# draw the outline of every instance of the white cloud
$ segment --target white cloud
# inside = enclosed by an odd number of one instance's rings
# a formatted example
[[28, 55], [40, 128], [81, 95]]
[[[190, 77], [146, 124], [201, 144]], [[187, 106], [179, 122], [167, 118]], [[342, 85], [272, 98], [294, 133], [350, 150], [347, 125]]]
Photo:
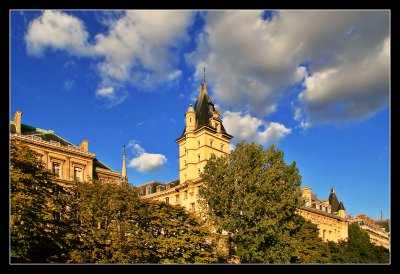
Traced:
[[176, 79], [180, 77], [182, 73], [182, 71], [180, 70], [176, 70], [172, 72], [168, 75], [167, 79], [171, 81]]
[[167, 162], [167, 158], [164, 155], [160, 154], [154, 154], [146, 153], [146, 151], [135, 141], [137, 140], [130, 140], [127, 146], [127, 147], [131, 147], [131, 151], [136, 157], [129, 161], [128, 166], [136, 169], [141, 172], [150, 172], [160, 170], [165, 163]]
[[[127, 85], [134, 85], [143, 89], [156, 87], [159, 83], [170, 82], [182, 76], [182, 71], [175, 68], [179, 60], [176, 53], [180, 48], [183, 42], [188, 41], [187, 28], [193, 23], [194, 11], [176, 10], [130, 10], [122, 12], [104, 13], [104, 17], [99, 19], [100, 15], [96, 15], [101, 22], [109, 28], [105, 33], [95, 33], [93, 43], [88, 42], [89, 35], [83, 22], [76, 17], [60, 11], [45, 10], [38, 18], [33, 20], [30, 24], [25, 37], [28, 53], [41, 56], [46, 48], [64, 50], [74, 55], [85, 56], [98, 60], [97, 66], [101, 79], [99, 86], [111, 86], [115, 88], [123, 89]], [[97, 97], [109, 100], [109, 107], [121, 103], [126, 97], [127, 93], [119, 91], [103, 94], [100, 88], [96, 93]]]
[[114, 96], [114, 91], [113, 87], [104, 87], [102, 88], [101, 88], [96, 91], [96, 95], [103, 97], [110, 97]]
[[35, 19], [30, 23], [25, 37], [28, 53], [34, 55], [41, 55], [46, 47], [61, 50], [65, 50], [72, 54], [81, 55], [86, 55], [90, 54], [90, 49], [87, 42], [88, 34], [85, 29], [84, 23], [75, 17], [59, 11], [45, 10], [42, 15]]
[[195, 79], [200, 80], [203, 76], [203, 65], [207, 71], [207, 83], [212, 86], [213, 97], [217, 99], [225, 109], [236, 111], [248, 110], [261, 119], [277, 110], [279, 101], [288, 96], [288, 87], [305, 79], [305, 90], [298, 99], [297, 106], [303, 110], [303, 125], [326, 121], [349, 120], [370, 116], [388, 103], [389, 61], [389, 11], [330, 10], [326, 11], [310, 10], [289, 10], [279, 11], [269, 20], [261, 20], [262, 11], [253, 10], [239, 11], [209, 11], [205, 17], [205, 29], [197, 38], [197, 47], [195, 51], [185, 56], [187, 61], [195, 66]]
[[110, 29], [107, 34], [97, 34], [94, 47], [94, 51], [105, 58], [105, 61], [98, 65], [100, 71], [103, 78], [121, 81], [128, 81], [139, 86], [152, 87], [156, 84], [167, 81], [173, 80], [181, 76], [181, 71], [172, 68], [177, 61], [176, 55], [172, 53], [172, 49], [179, 47], [179, 43], [188, 38], [187, 33], [187, 28], [192, 22], [193, 16], [191, 11], [151, 10], [132, 11], [127, 11], [125, 15], [109, 24]]
[[95, 94], [97, 98], [106, 99], [108, 104], [107, 105], [109, 108], [117, 105], [121, 103], [125, 100], [128, 95], [127, 91], [122, 90], [118, 90], [113, 87], [104, 87], [97, 89]]
[[229, 134], [233, 135], [238, 140], [245, 140], [249, 142], [255, 141], [254, 142], [262, 145], [275, 143], [287, 135], [291, 133], [291, 129], [284, 126], [284, 125], [274, 122], [267, 123], [257, 118], [252, 116], [248, 113], [233, 112], [227, 111], [223, 113], [223, 122], [224, 126]]

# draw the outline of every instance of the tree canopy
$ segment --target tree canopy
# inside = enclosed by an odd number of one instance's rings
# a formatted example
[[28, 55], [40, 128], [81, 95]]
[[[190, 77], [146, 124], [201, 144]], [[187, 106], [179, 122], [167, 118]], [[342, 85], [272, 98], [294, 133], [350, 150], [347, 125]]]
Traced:
[[242, 263], [289, 263], [296, 248], [296, 240], [292, 237], [298, 226], [295, 212], [301, 203], [301, 197], [300, 190], [301, 178], [295, 162], [287, 166], [283, 158], [284, 153], [273, 145], [264, 151], [262, 146], [240, 142], [230, 154], [225, 157], [211, 157], [204, 169], [202, 177], [206, 185], [200, 190], [200, 196], [205, 204], [205, 208], [211, 221], [223, 231], [227, 232], [229, 240], [235, 245], [236, 254]]
[[10, 220], [11, 248], [11, 258], [12, 262], [50, 262], [62, 260], [66, 246], [65, 236], [69, 230], [68, 224], [63, 217], [66, 213], [66, 198], [68, 194], [63, 187], [53, 182], [55, 175], [45, 168], [38, 154], [21, 143], [12, 138], [10, 149], [10, 170], [11, 188], [10, 205], [11, 209]]

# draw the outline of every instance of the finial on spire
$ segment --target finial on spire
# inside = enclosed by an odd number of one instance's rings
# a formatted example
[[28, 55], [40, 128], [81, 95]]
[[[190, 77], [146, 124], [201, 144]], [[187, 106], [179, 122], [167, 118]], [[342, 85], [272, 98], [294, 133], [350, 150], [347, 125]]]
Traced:
[[204, 65], [203, 67], [204, 75], [204, 79], [203, 81], [205, 84], [206, 80], [205, 67]]

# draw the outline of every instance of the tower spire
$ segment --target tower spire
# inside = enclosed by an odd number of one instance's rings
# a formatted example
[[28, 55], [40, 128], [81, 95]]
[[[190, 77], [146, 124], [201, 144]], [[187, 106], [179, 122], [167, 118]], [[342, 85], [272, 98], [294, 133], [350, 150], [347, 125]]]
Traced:
[[126, 169], [126, 148], [124, 144], [123, 151], [122, 168], [121, 177], [121, 181], [124, 183], [128, 182], [128, 179]]

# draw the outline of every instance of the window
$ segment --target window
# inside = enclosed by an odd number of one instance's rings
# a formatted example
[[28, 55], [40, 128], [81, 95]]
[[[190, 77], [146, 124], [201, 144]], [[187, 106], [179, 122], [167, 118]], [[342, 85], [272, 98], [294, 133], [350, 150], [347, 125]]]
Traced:
[[191, 118], [190, 116], [189, 121], [191, 124]]
[[82, 168], [76, 167], [74, 167], [74, 180], [81, 181], [82, 181]]
[[55, 173], [58, 178], [61, 178], [61, 164], [57, 162], [53, 162], [52, 165], [52, 172]]
[[147, 195], [151, 194], [151, 186], [147, 186], [146, 189], [147, 191]]
[[200, 141], [198, 141], [198, 147], [200, 147]]
[[194, 212], [195, 210], [195, 203], [191, 203], [190, 210]]
[[222, 152], [224, 148], [224, 144], [221, 144], [221, 150]]
[[184, 193], [184, 198], [187, 199], [188, 197], [188, 190], [185, 190]]
[[179, 201], [179, 194], [175, 195], [175, 203], [178, 203]]
[[212, 148], [213, 139], [210, 139], [210, 145]]
[[165, 199], [165, 203], [168, 204], [169, 204], [169, 197], [166, 197]]

